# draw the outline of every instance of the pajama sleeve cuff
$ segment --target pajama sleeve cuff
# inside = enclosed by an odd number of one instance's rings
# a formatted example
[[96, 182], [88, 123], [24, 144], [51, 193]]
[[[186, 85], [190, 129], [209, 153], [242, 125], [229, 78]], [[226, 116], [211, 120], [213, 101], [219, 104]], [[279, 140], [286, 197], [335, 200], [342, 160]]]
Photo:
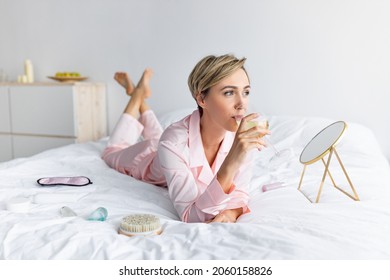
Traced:
[[205, 191], [197, 200], [195, 204], [196, 204], [197, 208], [201, 210], [202, 212], [213, 215], [217, 215], [221, 211], [225, 209], [228, 203], [231, 199], [229, 195], [224, 192], [220, 184], [215, 176]]

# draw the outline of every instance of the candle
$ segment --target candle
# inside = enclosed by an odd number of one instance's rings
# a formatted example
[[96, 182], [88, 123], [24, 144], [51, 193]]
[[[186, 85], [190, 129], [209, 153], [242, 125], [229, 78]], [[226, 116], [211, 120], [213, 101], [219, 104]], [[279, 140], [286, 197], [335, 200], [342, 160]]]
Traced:
[[33, 83], [34, 81], [33, 67], [32, 64], [31, 60], [27, 59], [26, 61], [25, 59], [25, 75], [27, 78], [27, 82], [29, 83]]

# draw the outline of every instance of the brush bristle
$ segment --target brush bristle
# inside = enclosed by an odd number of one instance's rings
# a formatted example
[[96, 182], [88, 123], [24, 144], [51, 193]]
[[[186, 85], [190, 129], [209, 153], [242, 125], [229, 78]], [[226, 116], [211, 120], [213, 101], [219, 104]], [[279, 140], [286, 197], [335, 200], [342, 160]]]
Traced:
[[123, 218], [120, 226], [124, 230], [130, 232], [138, 233], [147, 232], [153, 231], [158, 229], [161, 227], [159, 218], [153, 215], [147, 214], [137, 214], [133, 215], [130, 215]]

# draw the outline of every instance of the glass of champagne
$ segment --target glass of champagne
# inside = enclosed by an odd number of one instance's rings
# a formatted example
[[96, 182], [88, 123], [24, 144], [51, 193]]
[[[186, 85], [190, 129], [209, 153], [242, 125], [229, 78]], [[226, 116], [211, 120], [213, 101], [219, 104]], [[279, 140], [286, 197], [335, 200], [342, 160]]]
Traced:
[[[294, 155], [291, 149], [283, 149], [281, 150], [277, 149], [269, 138], [269, 136], [263, 136], [268, 147], [272, 149], [273, 153], [272, 157], [269, 160], [269, 164], [271, 169], [276, 169], [284, 164], [290, 160], [294, 157]], [[267, 117], [263, 114], [259, 114], [259, 117], [250, 121], [248, 121], [247, 125], [248, 129], [257, 125], [258, 126], [265, 129], [269, 129], [269, 121]]]
[[[295, 155], [292, 149], [286, 149], [278, 150], [275, 146], [268, 135], [262, 136], [265, 141], [267, 148], [271, 148], [271, 156], [268, 160], [265, 156], [265, 161], [264, 163], [269, 172], [269, 179], [271, 181], [261, 187], [263, 192], [270, 190], [286, 187], [288, 186], [288, 179], [287, 174], [291, 173], [290, 168], [291, 161], [295, 156]], [[249, 129], [255, 126], [259, 126], [262, 128], [269, 129], [270, 125], [268, 118], [263, 114], [258, 114], [258, 117], [246, 123], [246, 129]]]

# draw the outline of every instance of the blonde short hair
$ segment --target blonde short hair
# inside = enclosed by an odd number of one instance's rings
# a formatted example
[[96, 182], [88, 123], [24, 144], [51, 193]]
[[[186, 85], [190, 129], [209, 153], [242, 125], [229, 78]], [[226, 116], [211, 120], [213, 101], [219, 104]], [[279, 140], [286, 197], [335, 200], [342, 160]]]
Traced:
[[[246, 59], [246, 57], [239, 59], [229, 53], [225, 55], [219, 56], [210, 55], [205, 57], [198, 62], [190, 74], [188, 78], [188, 85], [192, 95], [195, 100], [199, 94], [207, 95], [209, 89], [213, 86], [219, 83], [220, 81], [229, 76], [239, 69], [243, 69], [248, 76], [244, 66]], [[199, 106], [197, 107], [201, 110]]]

